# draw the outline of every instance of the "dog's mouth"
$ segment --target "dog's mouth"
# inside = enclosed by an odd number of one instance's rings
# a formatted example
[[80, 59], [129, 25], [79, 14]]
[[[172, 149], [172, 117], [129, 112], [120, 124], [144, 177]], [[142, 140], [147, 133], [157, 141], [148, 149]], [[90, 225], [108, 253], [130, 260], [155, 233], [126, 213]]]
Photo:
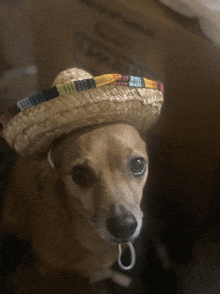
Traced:
[[107, 228], [99, 228], [98, 227], [97, 232], [102, 239], [107, 242], [111, 243], [113, 245], [123, 244], [128, 242], [132, 242], [136, 237], [135, 238], [135, 234], [132, 235], [128, 237], [124, 238], [116, 238], [109, 233], [106, 229]]
[[113, 239], [113, 243], [117, 244], [121, 244], [130, 242], [134, 240], [136, 238], [132, 238], [132, 236], [128, 238], [122, 238], [124, 239], [120, 238], [122, 239], [116, 238]]
[[139, 235], [142, 225], [142, 214], [140, 218], [135, 218], [135, 226], [132, 220], [129, 223], [129, 224], [122, 222], [120, 224], [115, 220], [111, 218], [110, 220], [109, 220], [104, 217], [100, 219], [96, 217], [92, 217], [90, 220], [92, 225], [94, 226], [96, 230], [99, 235], [104, 241], [112, 243], [114, 245], [122, 244], [124, 243], [131, 242]]

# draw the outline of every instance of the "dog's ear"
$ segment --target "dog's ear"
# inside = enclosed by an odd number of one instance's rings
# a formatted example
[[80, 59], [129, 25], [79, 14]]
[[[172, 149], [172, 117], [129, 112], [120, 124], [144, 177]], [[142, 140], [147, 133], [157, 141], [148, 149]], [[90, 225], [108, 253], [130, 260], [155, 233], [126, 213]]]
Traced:
[[66, 210], [68, 210], [68, 198], [64, 182], [63, 182], [62, 178], [59, 173], [59, 169], [55, 168], [51, 168], [51, 167], [47, 161], [42, 161], [39, 165], [38, 172], [35, 176], [37, 191], [38, 195], [38, 199], [42, 199], [43, 197], [47, 197], [48, 193], [52, 193], [56, 197], [56, 201]]
[[34, 176], [34, 180], [36, 184], [36, 188], [38, 192], [43, 192], [48, 184], [48, 181], [52, 181], [55, 182], [58, 177], [58, 173], [57, 169], [53, 169], [50, 165], [47, 159], [43, 159], [38, 162], [38, 164], [35, 175]]

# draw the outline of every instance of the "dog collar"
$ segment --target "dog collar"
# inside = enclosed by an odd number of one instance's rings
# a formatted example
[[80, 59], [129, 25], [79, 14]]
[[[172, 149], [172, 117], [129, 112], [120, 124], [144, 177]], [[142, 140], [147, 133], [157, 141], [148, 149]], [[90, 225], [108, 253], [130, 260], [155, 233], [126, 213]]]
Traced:
[[163, 92], [164, 88], [162, 83], [158, 81], [150, 80], [145, 78], [133, 76], [123, 76], [119, 74], [108, 74], [88, 79], [74, 81], [69, 83], [58, 84], [52, 88], [48, 90], [43, 91], [39, 93], [23, 99], [14, 106], [10, 108], [6, 111], [0, 116], [0, 123], [4, 126], [16, 115], [20, 112], [24, 110], [55, 98], [61, 95], [67, 95], [76, 93], [76, 92], [88, 90], [93, 88], [97, 88], [106, 85], [116, 85], [133, 87], [142, 88], [147, 88], [159, 90]]

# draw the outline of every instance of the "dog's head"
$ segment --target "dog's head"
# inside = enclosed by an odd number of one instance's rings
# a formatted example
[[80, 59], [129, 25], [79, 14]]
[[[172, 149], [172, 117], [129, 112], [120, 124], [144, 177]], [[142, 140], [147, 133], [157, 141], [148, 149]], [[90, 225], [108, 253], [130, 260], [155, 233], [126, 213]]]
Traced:
[[71, 214], [78, 215], [84, 219], [84, 223], [91, 225], [104, 240], [116, 243], [122, 243], [132, 240], [138, 236], [142, 225], [142, 212], [140, 206], [144, 186], [146, 182], [148, 171], [148, 159], [145, 142], [141, 138], [139, 134], [133, 127], [123, 124], [114, 124], [110, 125], [87, 129], [79, 132], [70, 133], [52, 152], [51, 156], [54, 163], [58, 170], [66, 191], [67, 199], [67, 204], [71, 219]]

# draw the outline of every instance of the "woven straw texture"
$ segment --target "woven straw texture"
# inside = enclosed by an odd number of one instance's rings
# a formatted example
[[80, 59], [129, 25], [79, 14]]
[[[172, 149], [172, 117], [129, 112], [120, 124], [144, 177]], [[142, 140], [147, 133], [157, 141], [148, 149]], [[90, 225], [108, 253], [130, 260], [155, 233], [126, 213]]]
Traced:
[[[48, 148], [55, 139], [73, 130], [102, 123], [121, 122], [127, 123], [135, 127], [141, 133], [145, 132], [155, 122], [159, 115], [160, 108], [163, 101], [163, 93], [159, 90], [121, 86], [107, 85], [101, 87], [75, 93], [74, 95], [61, 95], [56, 98], [25, 110], [15, 116], [4, 128], [2, 134], [12, 148], [22, 155], [43, 152]], [[60, 73], [54, 81], [53, 86], [59, 83], [69, 82], [76, 80], [91, 78], [92, 76], [83, 70], [74, 68]]]

